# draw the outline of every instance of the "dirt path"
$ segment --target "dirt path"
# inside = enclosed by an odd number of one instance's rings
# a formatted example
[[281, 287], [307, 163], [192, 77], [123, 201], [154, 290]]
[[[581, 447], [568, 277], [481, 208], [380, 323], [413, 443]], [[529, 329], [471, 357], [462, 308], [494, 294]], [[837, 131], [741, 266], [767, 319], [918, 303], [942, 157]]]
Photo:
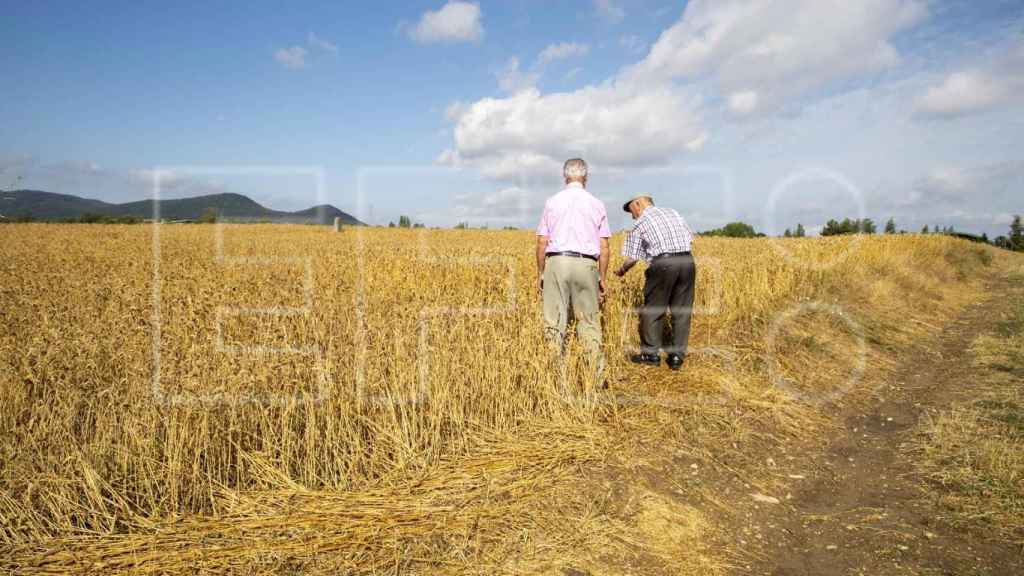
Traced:
[[992, 329], [992, 319], [1024, 296], [1024, 292], [1004, 279], [992, 287], [993, 298], [970, 307], [943, 329], [930, 346], [905, 356], [889, 384], [878, 391], [877, 401], [844, 414], [845, 430], [824, 453], [806, 455], [785, 468], [793, 482], [790, 496], [778, 504], [759, 504], [740, 531], [759, 560], [740, 572], [780, 576], [911, 575], [1024, 575], [1024, 553], [988, 538], [984, 533], [954, 529], [940, 519], [937, 509], [923, 497], [916, 480], [912, 462], [905, 454], [905, 445], [918, 422], [925, 414], [947, 408], [950, 401], [970, 395], [973, 378], [967, 347], [976, 336]]

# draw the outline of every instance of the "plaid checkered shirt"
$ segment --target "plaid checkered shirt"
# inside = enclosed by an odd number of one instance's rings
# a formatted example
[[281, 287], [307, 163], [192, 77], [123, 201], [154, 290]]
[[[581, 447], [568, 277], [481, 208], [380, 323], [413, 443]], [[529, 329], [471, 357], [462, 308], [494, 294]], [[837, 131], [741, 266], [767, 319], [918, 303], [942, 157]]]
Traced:
[[644, 261], [650, 263], [654, 257], [664, 253], [685, 252], [690, 251], [693, 239], [693, 232], [682, 216], [673, 209], [653, 206], [648, 206], [635, 222], [622, 247], [622, 255], [627, 258]]

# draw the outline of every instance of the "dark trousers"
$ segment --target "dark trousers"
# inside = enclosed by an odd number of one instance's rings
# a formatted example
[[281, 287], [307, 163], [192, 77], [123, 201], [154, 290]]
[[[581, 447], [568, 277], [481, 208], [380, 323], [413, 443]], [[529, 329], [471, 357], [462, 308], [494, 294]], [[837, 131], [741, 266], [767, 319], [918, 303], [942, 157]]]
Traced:
[[[657, 355], [660, 347], [670, 354], [674, 353], [685, 357], [689, 335], [694, 297], [696, 269], [692, 254], [683, 255], [669, 255], [655, 258], [645, 272], [644, 305], [640, 312], [640, 332], [642, 352]], [[672, 317], [672, 339], [670, 345], [663, 346], [662, 339], [665, 317], [670, 310]]]

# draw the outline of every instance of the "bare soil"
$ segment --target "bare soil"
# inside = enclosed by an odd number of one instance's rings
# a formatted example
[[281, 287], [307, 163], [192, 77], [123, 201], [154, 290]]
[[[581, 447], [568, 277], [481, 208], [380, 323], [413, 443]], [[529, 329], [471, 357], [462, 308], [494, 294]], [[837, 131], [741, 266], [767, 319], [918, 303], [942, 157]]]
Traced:
[[747, 551], [754, 560], [737, 567], [737, 573], [780, 576], [909, 575], [1024, 575], [1024, 551], [987, 534], [983, 527], [955, 528], [944, 517], [949, 515], [926, 495], [906, 447], [920, 420], [929, 414], [948, 408], [951, 401], [970, 397], [976, 380], [968, 347], [978, 335], [993, 331], [993, 320], [1024, 298], [1024, 289], [1005, 278], [992, 285], [989, 300], [970, 306], [935, 334], [934, 340], [907, 353], [888, 382], [868, 405], [853, 406], [842, 413], [843, 433], [832, 439], [825, 451], [815, 450], [779, 464], [785, 476], [791, 480], [789, 494], [776, 494], [780, 503], [753, 503], [742, 524], [729, 529], [739, 542], [732, 543]]

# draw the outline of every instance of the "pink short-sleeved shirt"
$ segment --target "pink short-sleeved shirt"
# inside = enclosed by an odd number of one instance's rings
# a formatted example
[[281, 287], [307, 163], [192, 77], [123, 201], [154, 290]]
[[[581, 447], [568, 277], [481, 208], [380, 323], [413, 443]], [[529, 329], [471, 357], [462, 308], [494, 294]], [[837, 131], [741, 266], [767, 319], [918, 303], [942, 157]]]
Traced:
[[547, 200], [536, 234], [549, 237], [547, 252], [560, 252], [571, 251], [596, 256], [600, 256], [600, 239], [611, 236], [605, 207], [603, 203], [586, 191], [579, 182], [570, 182], [567, 187]]

